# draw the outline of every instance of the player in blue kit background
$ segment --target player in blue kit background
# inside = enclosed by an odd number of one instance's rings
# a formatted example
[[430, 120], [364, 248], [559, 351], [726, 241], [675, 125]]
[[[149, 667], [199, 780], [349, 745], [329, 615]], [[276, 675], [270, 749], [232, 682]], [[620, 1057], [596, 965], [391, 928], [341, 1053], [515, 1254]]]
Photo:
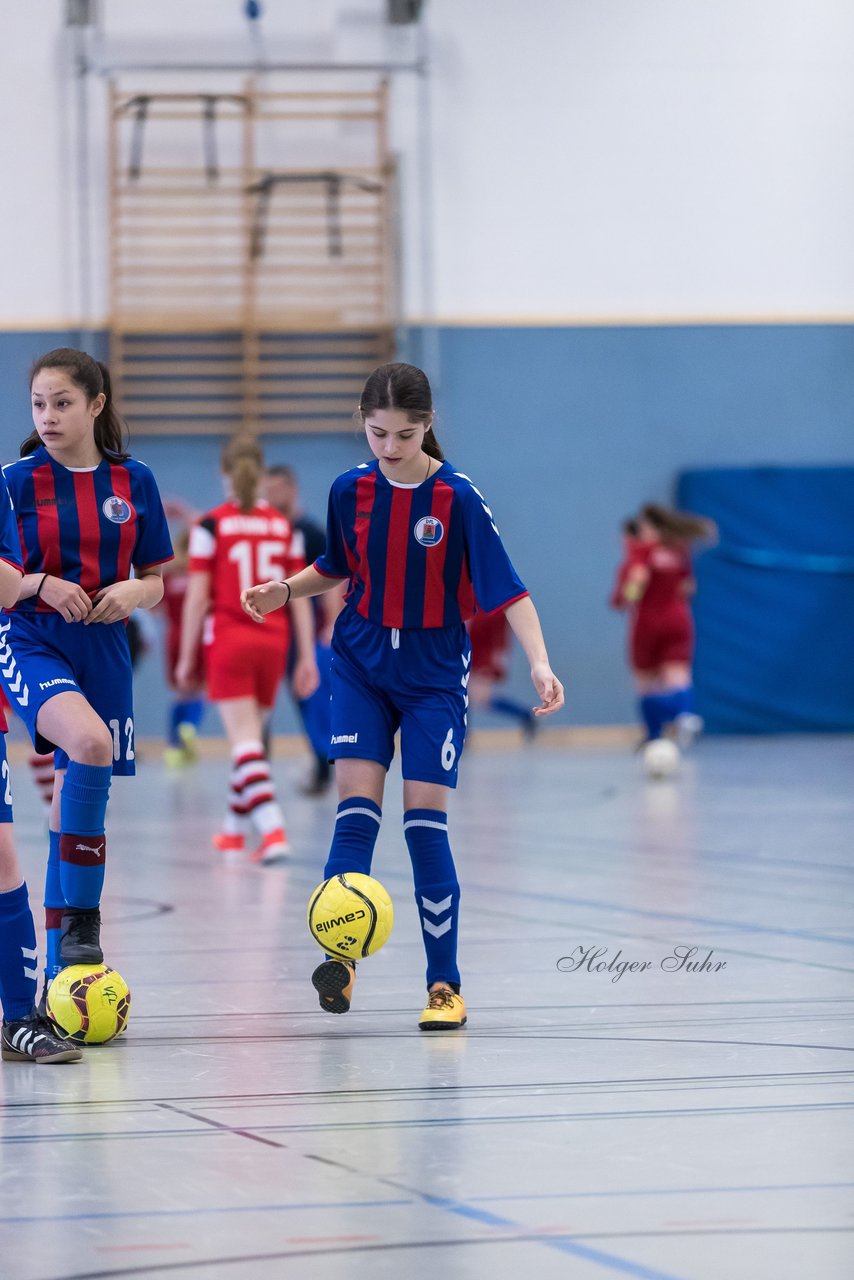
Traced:
[[[409, 364], [389, 364], [374, 371], [362, 392], [359, 413], [374, 459], [338, 476], [329, 495], [326, 551], [314, 564], [283, 582], [267, 582], [242, 593], [243, 607], [257, 621], [294, 598], [319, 594], [346, 578], [347, 594], [333, 634], [331, 749], [339, 795], [337, 819], [324, 877], [355, 870], [368, 874], [381, 820], [384, 784], [399, 727], [404, 788], [404, 833], [410, 855], [427, 964], [428, 1002], [418, 1021], [421, 1030], [454, 1030], [464, 1025], [467, 1015], [456, 961], [460, 889], [449, 841], [447, 811], [465, 739], [470, 646], [464, 623], [474, 613], [475, 597], [485, 611], [503, 609], [530, 662], [533, 683], [542, 702], [535, 715], [551, 714], [564, 704], [563, 687], [551, 670], [537, 613], [503, 546], [490, 508], [470, 479], [446, 461], [434, 433], [432, 395], [425, 373]], [[356, 966], [329, 957], [312, 975], [323, 1010], [340, 1014], [350, 1009]]]
[[21, 459], [3, 469], [18, 525], [24, 572], [19, 598], [0, 624], [0, 674], [10, 703], [25, 722], [38, 751], [55, 750], [56, 777], [50, 823], [50, 845], [45, 891], [47, 946], [45, 987], [65, 965], [102, 963], [99, 907], [106, 866], [105, 814], [112, 776], [135, 773], [130, 653], [124, 622], [135, 608], [153, 608], [163, 596], [161, 566], [173, 553], [157, 485], [149, 469], [123, 451], [123, 425], [113, 405], [108, 370], [83, 352], [61, 347], [36, 360], [30, 378], [34, 430], [21, 446]]

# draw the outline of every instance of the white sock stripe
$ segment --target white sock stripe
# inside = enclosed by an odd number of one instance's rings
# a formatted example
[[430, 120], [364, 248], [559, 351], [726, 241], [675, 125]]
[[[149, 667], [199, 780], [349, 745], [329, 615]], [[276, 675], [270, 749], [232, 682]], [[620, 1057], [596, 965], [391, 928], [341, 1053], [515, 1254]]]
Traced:
[[336, 822], [342, 818], [354, 815], [366, 816], [372, 818], [380, 825], [382, 817], [372, 810], [362, 807], [352, 807], [347, 809], [339, 811], [336, 816]]
[[435, 902], [422, 895], [421, 900], [424, 909], [437, 916], [450, 909], [454, 895], [450, 894], [440, 902]]
[[262, 795], [267, 796], [273, 795], [275, 791], [272, 783], [272, 779], [268, 778], [263, 780], [259, 780], [249, 785], [240, 793], [239, 800], [246, 805], [250, 805], [257, 801], [257, 798]]
[[269, 778], [271, 774], [270, 767], [266, 760], [254, 761], [233, 769], [230, 778], [230, 786], [234, 789], [241, 790], [247, 778]]
[[412, 819], [404, 822], [404, 832], [411, 827], [421, 827], [432, 828], [445, 831], [448, 831], [448, 824], [426, 819]]
[[441, 937], [451, 929], [452, 923], [451, 919], [446, 919], [441, 925], [436, 925], [431, 921], [422, 916], [422, 926], [425, 932], [430, 934], [437, 939]]

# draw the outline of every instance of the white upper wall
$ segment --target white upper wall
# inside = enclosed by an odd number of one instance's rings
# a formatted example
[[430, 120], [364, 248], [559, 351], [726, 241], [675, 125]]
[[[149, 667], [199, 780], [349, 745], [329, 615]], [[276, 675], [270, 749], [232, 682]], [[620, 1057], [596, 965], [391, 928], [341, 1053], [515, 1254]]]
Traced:
[[[426, 0], [423, 38], [430, 56], [428, 130], [415, 76], [399, 76], [395, 83], [393, 135], [404, 181], [404, 299], [409, 320], [461, 321], [854, 318], [854, 4], [841, 0]], [[85, 295], [80, 283], [72, 42], [63, 24], [64, 0], [34, 0], [5, 12], [0, 81], [3, 276], [0, 326], [62, 325], [80, 317]], [[107, 60], [242, 59], [254, 51], [241, 0], [104, 0], [100, 51]], [[417, 31], [383, 24], [384, 0], [264, 0], [263, 37], [268, 58], [284, 60], [411, 60], [420, 49]], [[105, 313], [104, 106], [100, 83], [91, 77], [91, 164], [88, 223], [94, 254], [89, 321], [102, 322]]]

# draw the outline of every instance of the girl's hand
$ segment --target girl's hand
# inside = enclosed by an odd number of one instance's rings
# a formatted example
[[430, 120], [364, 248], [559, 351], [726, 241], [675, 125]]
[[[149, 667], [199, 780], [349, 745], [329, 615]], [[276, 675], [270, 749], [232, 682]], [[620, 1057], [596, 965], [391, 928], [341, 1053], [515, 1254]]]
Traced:
[[94, 623], [113, 623], [126, 619], [141, 603], [142, 595], [140, 579], [132, 579], [113, 584], [100, 590], [94, 597], [94, 604], [91, 612], [85, 620], [86, 625]]
[[93, 608], [91, 600], [80, 585], [49, 574], [44, 581], [38, 596], [52, 606], [67, 622], [78, 622], [87, 619]]
[[307, 658], [302, 658], [297, 661], [294, 667], [291, 683], [294, 695], [298, 700], [303, 701], [311, 696], [317, 689], [320, 683], [319, 674], [316, 662], [313, 657]]
[[533, 709], [534, 716], [540, 716], [550, 714], [560, 709], [564, 704], [564, 688], [552, 671], [548, 663], [537, 663], [531, 670], [531, 676], [536, 690], [542, 701], [541, 706]]
[[199, 689], [196, 673], [196, 655], [192, 655], [188, 658], [178, 660], [173, 673], [173, 680], [178, 691], [184, 694], [191, 695], [198, 693]]
[[280, 581], [269, 581], [250, 588], [241, 592], [240, 601], [243, 610], [255, 621], [261, 623], [267, 614], [283, 606], [289, 600], [289, 588]]

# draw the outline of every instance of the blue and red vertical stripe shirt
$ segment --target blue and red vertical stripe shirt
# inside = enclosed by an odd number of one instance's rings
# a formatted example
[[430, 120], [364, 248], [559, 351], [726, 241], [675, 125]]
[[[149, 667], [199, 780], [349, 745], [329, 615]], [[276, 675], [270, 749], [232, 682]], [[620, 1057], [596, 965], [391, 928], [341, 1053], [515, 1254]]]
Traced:
[[489, 506], [469, 478], [445, 461], [431, 478], [414, 487], [391, 482], [384, 477], [376, 460], [354, 468], [335, 479], [329, 496], [326, 549], [314, 566], [324, 576], [349, 579], [346, 603], [374, 624], [391, 628], [438, 628], [461, 624], [473, 615], [476, 606], [488, 612], [504, 608], [528, 594], [505, 550]]
[[[91, 598], [101, 589], [131, 577], [131, 568], [144, 569], [171, 560], [173, 552], [166, 519], [154, 476], [146, 465], [134, 459], [115, 461], [105, 457], [95, 469], [69, 469], [54, 461], [42, 445], [31, 454], [2, 468], [16, 518], [25, 575], [44, 573], [78, 583]], [[13, 607], [22, 612], [53, 612], [43, 600], [30, 597]]]

